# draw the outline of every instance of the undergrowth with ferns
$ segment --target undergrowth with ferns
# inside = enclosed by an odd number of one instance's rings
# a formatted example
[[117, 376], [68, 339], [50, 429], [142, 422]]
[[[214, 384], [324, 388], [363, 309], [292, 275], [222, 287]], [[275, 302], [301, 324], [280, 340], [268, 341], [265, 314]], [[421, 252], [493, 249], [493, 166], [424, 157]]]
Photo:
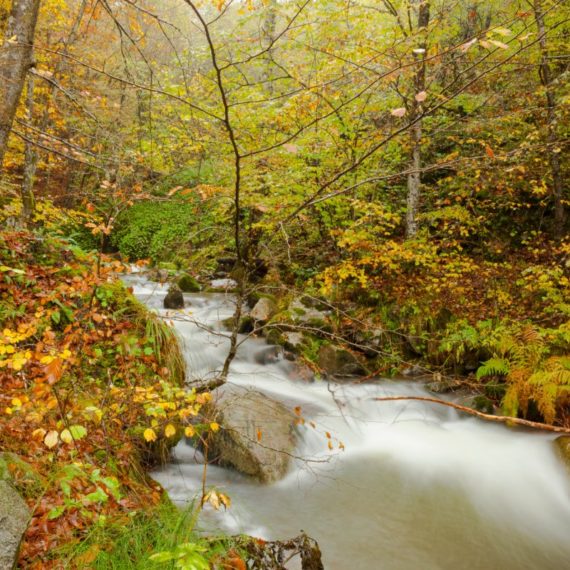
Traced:
[[57, 568], [61, 546], [80, 543], [94, 529], [154, 507], [162, 501], [163, 490], [146, 476], [146, 467], [159, 460], [184, 434], [191, 437], [218, 427], [203, 420], [200, 411], [211, 395], [183, 390], [184, 364], [171, 328], [143, 307], [118, 279], [124, 268], [119, 262], [86, 253], [60, 235], [61, 224], [50, 228], [36, 217], [34, 231], [4, 230], [0, 235], [0, 444], [0, 473], [10, 478], [25, 498], [31, 510], [31, 520], [21, 548], [19, 564], [23, 568]]

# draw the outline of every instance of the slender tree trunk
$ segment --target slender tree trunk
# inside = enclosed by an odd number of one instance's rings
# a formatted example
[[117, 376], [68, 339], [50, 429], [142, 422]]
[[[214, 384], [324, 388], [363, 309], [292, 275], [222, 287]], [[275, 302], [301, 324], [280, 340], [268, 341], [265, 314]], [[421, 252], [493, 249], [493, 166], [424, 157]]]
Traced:
[[[26, 141], [25, 146], [25, 155], [24, 174], [21, 189], [22, 209], [21, 218], [24, 225], [29, 225], [35, 209], [35, 202], [33, 188], [37, 163], [37, 151], [32, 143]], [[34, 75], [28, 74], [26, 101], [26, 109], [28, 120], [31, 123], [33, 119], [34, 103]]]
[[265, 66], [263, 73], [263, 80], [269, 82], [267, 86], [270, 93], [272, 94], [274, 90], [273, 83], [270, 81], [271, 77], [271, 69], [273, 54], [272, 55], [273, 50], [271, 46], [275, 40], [277, 13], [277, 0], [269, 0], [269, 4], [263, 25], [262, 32], [265, 40], [269, 48], [266, 55], [264, 64]]
[[411, 171], [407, 178], [406, 238], [412, 238], [416, 236], [418, 229], [418, 216], [421, 192], [421, 176], [420, 171], [422, 163], [421, 151], [422, 133], [422, 123], [421, 116], [423, 112], [423, 98], [420, 94], [424, 93], [425, 87], [427, 44], [426, 37], [426, 29], [429, 23], [430, 13], [430, 3], [426, 0], [418, 0], [417, 33], [420, 38], [420, 45], [413, 51], [416, 59], [416, 70], [414, 78], [414, 96], [411, 102], [410, 120], [413, 124], [410, 129], [411, 157]]
[[[37, 127], [40, 132], [46, 132], [50, 123], [50, 107], [58, 88], [56, 82], [67, 66], [66, 56], [68, 55], [70, 46], [76, 41], [79, 33], [79, 28], [85, 12], [87, 4], [86, 0], [82, 0], [79, 11], [67, 38], [62, 41], [63, 46], [61, 52], [61, 56], [54, 69], [52, 77], [53, 81], [50, 85], [43, 107], [43, 113]], [[23, 203], [22, 220], [24, 224], [28, 224], [35, 208], [35, 198], [33, 194], [33, 185], [39, 159], [39, 154], [34, 146], [26, 141], [24, 176], [23, 185], [21, 190]], [[28, 120], [31, 124], [33, 120], [33, 107], [34, 77], [30, 74], [28, 78], [27, 107]], [[65, 195], [69, 195], [68, 188]]]
[[39, 8], [40, 0], [13, 0], [11, 9], [2, 45], [0, 47], [0, 169], [2, 166], [8, 139], [28, 70], [32, 66], [33, 42]]
[[541, 55], [541, 61], [539, 69], [539, 77], [545, 91], [547, 114], [547, 139], [548, 145], [547, 149], [549, 164], [553, 181], [554, 212], [555, 232], [558, 236], [562, 236], [564, 232], [565, 216], [565, 211], [563, 199], [564, 189], [564, 182], [560, 162], [559, 153], [556, 148], [557, 137], [556, 128], [556, 101], [551, 70], [548, 61], [548, 50], [544, 15], [541, 0], [535, 0], [534, 5], [535, 20], [539, 37], [539, 43]]

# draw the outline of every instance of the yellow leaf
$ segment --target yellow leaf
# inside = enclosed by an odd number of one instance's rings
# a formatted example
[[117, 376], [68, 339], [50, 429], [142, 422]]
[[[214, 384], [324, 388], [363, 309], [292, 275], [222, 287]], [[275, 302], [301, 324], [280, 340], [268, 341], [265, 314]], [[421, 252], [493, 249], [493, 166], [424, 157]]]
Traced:
[[60, 435], [60, 439], [67, 444], [72, 443], [73, 439], [72, 435], [68, 429], [64, 429], [61, 433]]
[[143, 437], [144, 435], [144, 439], [148, 442], [152, 442], [157, 440], [157, 436], [155, 432], [152, 428], [147, 428], [144, 432]]
[[186, 437], [193, 437], [195, 434], [195, 430], [193, 426], [187, 426], [185, 429], [185, 433]]
[[167, 424], [164, 431], [165, 435], [165, 436], [169, 438], [174, 436], [176, 434], [176, 430], [175, 426], [171, 424]]
[[43, 439], [46, 434], [46, 430], [42, 428], [37, 428], [37, 429], [33, 431], [31, 435], [34, 440], [43, 440]]
[[217, 511], [220, 507], [220, 499], [218, 493], [215, 490], [209, 491], [203, 499], [203, 504], [208, 503], [210, 503]]
[[59, 435], [57, 431], [53, 430], [50, 430], [46, 435], [44, 439], [44, 443], [47, 447], [51, 449], [57, 445], [59, 439]]
[[210, 425], [210, 427], [211, 431], [215, 432], [219, 431], [220, 427], [218, 423], [216, 422], [212, 422]]
[[225, 508], [229, 508], [231, 505], [231, 498], [228, 496], [222, 493], [218, 493], [218, 495], [220, 502]]

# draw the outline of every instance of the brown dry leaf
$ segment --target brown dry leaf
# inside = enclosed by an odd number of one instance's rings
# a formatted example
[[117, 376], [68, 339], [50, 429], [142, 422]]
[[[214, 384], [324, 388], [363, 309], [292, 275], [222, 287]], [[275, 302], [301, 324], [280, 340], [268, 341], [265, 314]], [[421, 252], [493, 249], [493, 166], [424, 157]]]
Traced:
[[391, 113], [391, 115], [399, 118], [403, 117], [406, 113], [406, 109], [403, 107], [399, 108], [397, 108], [392, 110]]

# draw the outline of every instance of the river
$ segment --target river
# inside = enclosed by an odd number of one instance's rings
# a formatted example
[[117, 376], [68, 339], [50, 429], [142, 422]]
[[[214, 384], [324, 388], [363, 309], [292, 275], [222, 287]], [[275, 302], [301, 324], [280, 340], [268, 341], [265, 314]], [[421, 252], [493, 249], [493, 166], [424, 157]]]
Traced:
[[[509, 428], [458, 415], [454, 410], [420, 402], [376, 402], [373, 397], [392, 395], [429, 395], [420, 383], [379, 379], [362, 385], [296, 381], [293, 365], [284, 359], [260, 364], [267, 345], [260, 339], [249, 338], [242, 343], [230, 372], [229, 382], [244, 390], [254, 388], [291, 407], [301, 406], [303, 415], [317, 427], [302, 426], [297, 461], [284, 480], [268, 486], [260, 485], [228, 469], [208, 466], [208, 483], [230, 495], [233, 504], [226, 513], [206, 509], [199, 520], [203, 529], [249, 534], [268, 539], [293, 537], [303, 530], [320, 543], [326, 570], [555, 570], [570, 569], [570, 478], [553, 451], [551, 435]], [[226, 355], [228, 340], [219, 334], [219, 322], [233, 313], [232, 298], [220, 293], [184, 295], [190, 304], [184, 312], [167, 312], [161, 309], [166, 289], [136, 274], [126, 278], [138, 298], [173, 322], [183, 346], [190, 379], [202, 379], [220, 369]], [[200, 454], [184, 440], [174, 449], [172, 461], [152, 475], [180, 505], [193, 501], [201, 486]], [[325, 432], [330, 432], [335, 449], [331, 453]]]

